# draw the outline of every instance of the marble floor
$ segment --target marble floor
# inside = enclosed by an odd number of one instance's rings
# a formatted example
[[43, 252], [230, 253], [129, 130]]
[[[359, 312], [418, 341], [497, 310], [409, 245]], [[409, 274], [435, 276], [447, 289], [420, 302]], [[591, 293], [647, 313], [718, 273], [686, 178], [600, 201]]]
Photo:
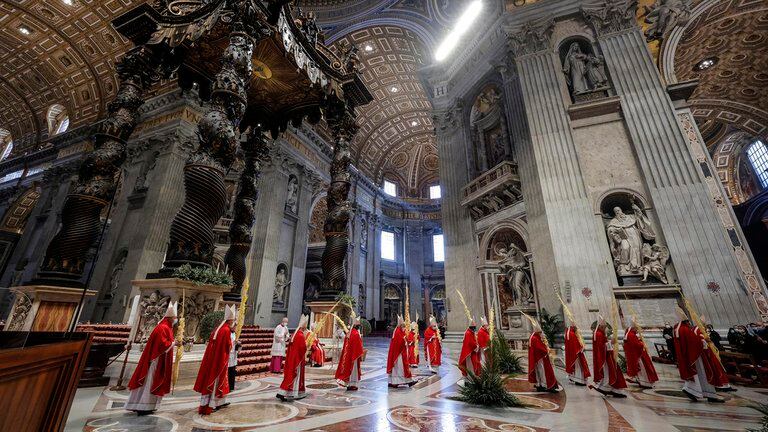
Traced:
[[[143, 418], [123, 409], [128, 392], [114, 392], [107, 389], [80, 389], [76, 397], [66, 430], [96, 432], [119, 431], [326, 431], [331, 432], [378, 431], [566, 431], [570, 432], [617, 431], [683, 432], [706, 431], [740, 431], [757, 427], [761, 417], [751, 406], [756, 402], [768, 403], [768, 390], [739, 387], [738, 392], [728, 394], [726, 404], [692, 403], [680, 392], [675, 370], [668, 366], [658, 365], [662, 379], [655, 390], [632, 389], [628, 399], [604, 398], [593, 390], [567, 384], [563, 370], [556, 371], [565, 391], [558, 394], [536, 393], [523, 376], [508, 381], [509, 390], [529, 406], [525, 408], [489, 409], [450, 400], [461, 381], [461, 375], [453, 362], [445, 362], [439, 375], [432, 375], [424, 368], [417, 369], [419, 383], [410, 389], [389, 389], [384, 368], [388, 339], [368, 338], [365, 342], [369, 351], [363, 368], [364, 376], [358, 392], [347, 392], [334, 384], [332, 365], [321, 368], [307, 368], [308, 398], [291, 403], [282, 403], [274, 397], [281, 378], [275, 375], [239, 382], [229, 399], [232, 405], [207, 417], [200, 417], [196, 411], [199, 396], [188, 387], [178, 388], [172, 396], [166, 397], [157, 413]], [[444, 360], [453, 356], [446, 352]]]

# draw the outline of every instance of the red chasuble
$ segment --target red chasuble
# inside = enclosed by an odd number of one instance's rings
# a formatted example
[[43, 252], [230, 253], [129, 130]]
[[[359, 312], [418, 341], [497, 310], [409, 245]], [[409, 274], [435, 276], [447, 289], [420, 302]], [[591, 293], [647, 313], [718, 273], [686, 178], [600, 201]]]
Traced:
[[687, 321], [676, 324], [674, 331], [674, 337], [675, 355], [681, 379], [691, 381], [697, 373], [695, 364], [697, 359], [703, 354], [703, 345], [700, 337], [696, 334]]
[[429, 361], [432, 366], [441, 366], [441, 349], [440, 342], [437, 335], [437, 331], [430, 326], [425, 330], [424, 335], [425, 355], [428, 355]]
[[623, 374], [619, 368], [612, 353], [607, 350], [606, 345], [608, 341], [605, 331], [597, 327], [594, 332], [593, 343], [593, 368], [594, 382], [597, 383], [603, 380], [604, 376], [604, 371], [603, 366], [607, 363], [609, 374], [609, 385], [615, 389], [623, 389], [627, 387]]
[[[232, 346], [230, 326], [226, 322], [217, 330], [213, 331], [210, 338], [202, 359], [198, 374], [194, 387], [194, 391], [206, 395], [210, 395], [215, 391], [215, 398], [222, 398], [230, 392], [227, 372], [230, 353]], [[218, 386], [214, 390], [214, 385], [218, 378]]]
[[626, 330], [624, 338], [624, 350], [626, 358], [627, 370], [627, 375], [631, 377], [637, 376], [640, 371], [640, 363], [642, 362], [644, 368], [649, 382], [653, 383], [658, 381], [658, 375], [643, 342], [638, 335], [636, 329], [631, 327]]
[[357, 380], [361, 379], [361, 362], [364, 351], [363, 342], [358, 329], [352, 327], [348, 336], [345, 340], [344, 346], [340, 358], [335, 375], [335, 378], [345, 383], [349, 382], [355, 362], [357, 365]]
[[419, 365], [419, 360], [417, 352], [419, 340], [417, 331], [410, 330], [408, 333], [407, 340], [409, 345], [408, 356], [409, 359], [408, 363], [411, 365]]
[[477, 337], [477, 341], [481, 349], [481, 350], [487, 348], [490, 342], [490, 334], [488, 330], [484, 327], [482, 327], [478, 330]]
[[164, 318], [158, 324], [151, 333], [135, 370], [128, 385], [129, 390], [133, 390], [145, 385], [148, 372], [151, 362], [157, 359], [157, 363], [152, 380], [151, 394], [158, 396], [163, 396], [170, 392], [173, 358], [173, 350], [168, 350], [174, 342], [174, 337], [172, 325], [172, 318]]
[[305, 362], [307, 346], [306, 347], [305, 330], [297, 329], [293, 336], [291, 341], [287, 347], [285, 365], [283, 373], [284, 378], [280, 386], [281, 389], [287, 392], [294, 391], [293, 384], [296, 377], [296, 368], [299, 367], [299, 393], [305, 390], [304, 384]]
[[390, 375], [399, 356], [402, 360], [402, 363], [404, 371], [404, 378], [412, 378], [410, 369], [408, 366], [408, 354], [405, 331], [403, 330], [401, 326], [397, 326], [393, 333], [388, 352], [387, 365], [386, 373]]
[[318, 338], [314, 338], [311, 348], [311, 352], [310, 356], [312, 363], [321, 366], [323, 366], [325, 359], [324, 355], [324, 351], [320, 343]]
[[586, 357], [583, 351], [584, 347], [581, 342], [578, 336], [578, 330], [576, 326], [569, 326], [565, 333], [565, 368], [567, 373], [571, 374], [575, 373], [575, 366], [578, 361], [585, 379], [591, 376]]
[[544, 342], [539, 332], [535, 333], [532, 333], [529, 339], [528, 356], [528, 380], [530, 383], [537, 384], [536, 369], [537, 363], [541, 360], [543, 360], [546, 382], [546, 388], [551, 389], [557, 387], [557, 382], [551, 362], [549, 358], [549, 350], [547, 346]]
[[[724, 368], [721, 362], [712, 350], [711, 350], [708, 345], [703, 349], [702, 358], [705, 365], [707, 379], [710, 384], [716, 387], [723, 387], [729, 384], [728, 378]], [[702, 345], [707, 342], [698, 326], [694, 328], [694, 333], [701, 339]]]
[[472, 372], [476, 375], [480, 375], [481, 368], [479, 354], [479, 352], [474, 351], [479, 347], [475, 333], [469, 328], [465, 332], [462, 347], [459, 358], [458, 366], [461, 371], [463, 376], [467, 376], [466, 363], [467, 358], [469, 358], [472, 364], [474, 369]]

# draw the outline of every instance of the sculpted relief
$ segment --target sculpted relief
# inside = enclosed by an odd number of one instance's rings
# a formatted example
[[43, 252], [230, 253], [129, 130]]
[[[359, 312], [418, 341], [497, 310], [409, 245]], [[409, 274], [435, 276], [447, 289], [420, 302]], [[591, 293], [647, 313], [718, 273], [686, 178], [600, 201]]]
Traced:
[[617, 275], [623, 282], [632, 280], [642, 282], [649, 282], [651, 278], [665, 284], [669, 282], [667, 274], [667, 264], [669, 260], [669, 252], [667, 247], [657, 242], [657, 235], [648, 217], [635, 201], [631, 201], [627, 213], [619, 203], [612, 206], [612, 215], [606, 215], [607, 222], [606, 229], [615, 270]]

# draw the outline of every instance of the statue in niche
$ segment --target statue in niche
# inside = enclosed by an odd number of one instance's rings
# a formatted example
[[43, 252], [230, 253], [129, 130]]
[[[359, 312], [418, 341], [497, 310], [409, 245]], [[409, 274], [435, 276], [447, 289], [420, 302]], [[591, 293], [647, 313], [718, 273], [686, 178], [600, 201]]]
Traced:
[[316, 300], [318, 295], [319, 285], [314, 278], [308, 278], [305, 285], [304, 294], [304, 302]]
[[273, 304], [281, 305], [285, 305], [285, 288], [290, 285], [290, 281], [287, 276], [286, 271], [286, 265], [281, 263], [278, 267], [277, 273], [275, 279], [275, 284], [273, 294]]
[[608, 80], [604, 70], [604, 63], [602, 57], [583, 51], [580, 43], [575, 41], [570, 44], [568, 51], [563, 60], [563, 70], [572, 95], [574, 96], [591, 91], [607, 87]]
[[360, 244], [361, 248], [365, 250], [367, 249], [368, 237], [368, 224], [367, 220], [364, 216], [361, 218], [360, 229]]
[[297, 214], [297, 205], [298, 185], [298, 181], [296, 177], [291, 176], [288, 183], [287, 190], [287, 196], [285, 208], [293, 214]]
[[528, 273], [528, 262], [522, 250], [516, 244], [510, 243], [509, 249], [503, 248], [499, 249], [498, 253], [502, 258], [498, 265], [504, 274], [513, 296], [512, 300], [514, 305], [526, 305], [530, 303], [534, 303], [534, 298], [531, 279]]
[[151, 155], [148, 160], [144, 161], [142, 165], [136, 180], [133, 191], [134, 193], [146, 191], [148, 189], [147, 182], [147, 177], [150, 172], [155, 168], [158, 156], [160, 155], [159, 151], [153, 151]]
[[611, 246], [611, 251], [617, 275], [621, 277], [641, 274], [641, 268], [644, 264], [642, 253], [644, 243], [650, 243], [655, 240], [656, 234], [652, 227], [648, 218], [634, 201], [631, 205], [633, 214], [625, 214], [623, 210], [617, 206], [613, 209], [614, 215], [608, 224], [606, 229]]
[[650, 26], [644, 31], [647, 41], [660, 40], [664, 39], [672, 30], [676, 26], [685, 24], [688, 20], [691, 14], [689, 0], [657, 0], [653, 5], [644, 7], [644, 22]]
[[121, 275], [124, 268], [128, 253], [127, 250], [122, 250], [115, 265], [112, 270], [109, 281], [109, 290], [106, 296], [107, 299], [113, 299], [117, 292], [119, 286], [120, 280]]
[[669, 259], [669, 251], [667, 247], [659, 244], [654, 244], [653, 246], [644, 242], [642, 252], [643, 264], [641, 268], [642, 274], [643, 275], [642, 282], [647, 282], [649, 275], [654, 277], [664, 284], [668, 283], [666, 272], [666, 266]]

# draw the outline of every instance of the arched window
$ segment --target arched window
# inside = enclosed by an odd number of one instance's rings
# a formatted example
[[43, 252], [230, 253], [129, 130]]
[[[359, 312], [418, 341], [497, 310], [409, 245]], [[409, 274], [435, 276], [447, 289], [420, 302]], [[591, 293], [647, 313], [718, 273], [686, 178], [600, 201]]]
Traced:
[[51, 136], [65, 132], [68, 128], [69, 124], [69, 118], [65, 107], [59, 104], [53, 104], [48, 111], [47, 118], [49, 133]]
[[11, 153], [13, 149], [13, 143], [11, 135], [9, 131], [5, 129], [0, 129], [0, 149], [3, 151], [0, 154], [0, 161], [7, 159]]
[[768, 187], [768, 148], [764, 142], [758, 139], [753, 142], [748, 148], [746, 152], [749, 160], [762, 188]]

